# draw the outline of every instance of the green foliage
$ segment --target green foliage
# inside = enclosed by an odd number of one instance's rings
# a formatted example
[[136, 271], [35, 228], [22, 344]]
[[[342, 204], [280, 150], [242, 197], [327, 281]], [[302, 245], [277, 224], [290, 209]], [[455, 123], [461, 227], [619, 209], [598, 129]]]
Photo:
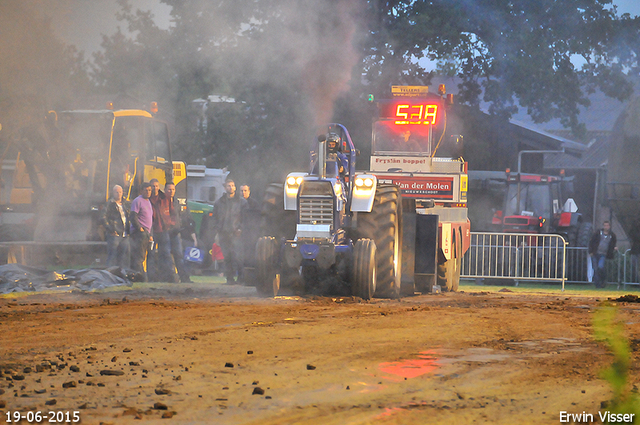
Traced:
[[629, 374], [632, 358], [629, 343], [624, 333], [624, 324], [617, 318], [618, 309], [606, 302], [594, 314], [593, 321], [594, 337], [599, 341], [604, 343], [613, 356], [613, 363], [609, 367], [602, 371], [602, 375], [609, 383], [613, 392], [613, 397], [608, 410], [617, 413], [635, 413], [636, 417], [640, 417], [640, 398], [637, 392], [630, 390]]
[[16, 2], [0, 1], [0, 122], [2, 126], [0, 137], [5, 141], [18, 141], [25, 128], [34, 128], [39, 125], [48, 110], [69, 107], [76, 97], [86, 94], [90, 86], [83, 55], [73, 47], [67, 46], [55, 37], [48, 21], [42, 18], [32, 9], [33, 5]]
[[[480, 130], [489, 126], [476, 113], [481, 102], [488, 103], [490, 111], [504, 122], [517, 110], [516, 103], [527, 110], [535, 121], [542, 122], [557, 118], [579, 135], [585, 128], [578, 120], [579, 107], [588, 105], [587, 95], [595, 89], [622, 100], [632, 92], [624, 72], [635, 72], [640, 23], [636, 18], [618, 16], [608, 0], [471, 1], [467, 0], [343, 0], [311, 2], [302, 0], [162, 0], [172, 7], [173, 26], [164, 31], [156, 26], [150, 13], [133, 9], [131, 1], [119, 0], [122, 8], [120, 19], [135, 36], [128, 38], [119, 31], [103, 40], [104, 53], [96, 54], [92, 77], [106, 93], [124, 93], [147, 101], [155, 100], [175, 118], [172, 133], [176, 158], [217, 167], [229, 167], [240, 180], [278, 179], [288, 170], [305, 170], [308, 147], [319, 124], [335, 120], [347, 125], [363, 155], [369, 150], [372, 109], [365, 99], [369, 92], [377, 99], [388, 97], [391, 84], [428, 85], [433, 75], [419, 64], [420, 57], [438, 61], [440, 72], [461, 78], [459, 101], [471, 108], [465, 116], [477, 123], [476, 134], [465, 134], [466, 156], [490, 165], [489, 148], [481, 143]], [[193, 107], [193, 99], [205, 99], [213, 93], [235, 98], [235, 107], [212, 105], [206, 112], [207, 128], [196, 125], [203, 112]], [[492, 129], [489, 140], [500, 140], [500, 129]], [[359, 158], [360, 168], [367, 164], [366, 154]], [[579, 57], [585, 65], [574, 65]]]
[[578, 119], [579, 106], [588, 106], [587, 94], [596, 89], [618, 99], [628, 99], [632, 85], [624, 77], [624, 72], [637, 67], [639, 20], [628, 16], [618, 17], [609, 0], [519, 0], [515, 1], [423, 0], [399, 0], [395, 1], [368, 1], [372, 9], [379, 10], [370, 21], [371, 36], [365, 61], [365, 73], [374, 85], [381, 80], [383, 88], [390, 81], [398, 81], [401, 68], [403, 77], [418, 76], [412, 64], [412, 57], [427, 57], [441, 62], [441, 70], [451, 74], [454, 65], [461, 80], [461, 101], [470, 105], [478, 105], [480, 101], [488, 102], [492, 113], [509, 117], [515, 110], [516, 100], [537, 123], [556, 118], [580, 135], [585, 129]]

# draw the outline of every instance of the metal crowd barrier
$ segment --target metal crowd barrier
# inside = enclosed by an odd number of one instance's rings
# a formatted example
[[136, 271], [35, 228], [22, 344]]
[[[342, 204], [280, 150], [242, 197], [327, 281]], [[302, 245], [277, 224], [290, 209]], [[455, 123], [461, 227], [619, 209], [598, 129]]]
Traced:
[[[593, 273], [591, 265], [591, 258], [586, 247], [566, 247], [567, 255], [566, 282], [588, 284], [593, 281]], [[615, 284], [619, 286], [623, 278], [622, 274], [624, 273], [623, 262], [627, 260], [620, 254], [616, 251], [614, 259], [606, 260], [605, 266], [606, 270], [605, 274], [607, 284]]]
[[592, 273], [590, 272], [591, 266], [591, 260], [586, 247], [571, 247], [567, 246], [566, 250], [567, 254], [566, 259], [567, 264], [566, 273], [566, 281], [573, 283], [588, 283], [592, 281]]
[[563, 292], [566, 279], [566, 241], [560, 235], [550, 234], [494, 233], [482, 232], [472, 232], [470, 248], [462, 259], [461, 278], [483, 279], [487, 278], [496, 279], [511, 279], [517, 286], [518, 281], [534, 281], [557, 282], [561, 283]]
[[624, 252], [623, 265], [622, 278], [620, 282], [625, 290], [627, 285], [640, 285], [640, 273], [639, 264], [640, 266], [638, 255], [631, 254], [631, 250], [629, 249]]

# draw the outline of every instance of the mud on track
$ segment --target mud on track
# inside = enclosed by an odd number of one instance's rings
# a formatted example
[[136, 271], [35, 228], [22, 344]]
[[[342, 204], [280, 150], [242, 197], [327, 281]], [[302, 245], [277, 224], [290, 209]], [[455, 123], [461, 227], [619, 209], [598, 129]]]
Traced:
[[[608, 384], [599, 378], [599, 371], [612, 360], [605, 348], [592, 340], [591, 317], [599, 302], [594, 298], [537, 294], [469, 292], [367, 302], [351, 298], [257, 298], [253, 288], [220, 285], [164, 286], [158, 290], [149, 288], [107, 293], [40, 295], [0, 299], [0, 408], [3, 420], [14, 411], [78, 411], [84, 424], [114, 423], [319, 424], [423, 424], [427, 423], [558, 424], [560, 411], [597, 413], [611, 394]], [[618, 303], [634, 350], [633, 378], [638, 385], [640, 342], [640, 303]]]

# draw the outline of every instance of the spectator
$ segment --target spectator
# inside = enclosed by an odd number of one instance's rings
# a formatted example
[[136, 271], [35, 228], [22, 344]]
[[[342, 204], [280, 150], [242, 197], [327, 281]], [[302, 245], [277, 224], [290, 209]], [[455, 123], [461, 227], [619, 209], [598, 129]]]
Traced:
[[112, 198], [108, 203], [105, 209], [103, 220], [103, 224], [105, 229], [107, 245], [107, 267], [117, 266], [121, 268], [129, 268], [130, 264], [129, 229], [130, 224], [128, 216], [130, 209], [130, 202], [123, 199], [123, 188], [119, 185], [114, 185], [112, 193]]
[[152, 186], [152, 193], [149, 200], [153, 208], [153, 220], [152, 231], [154, 238], [154, 247], [149, 253], [147, 263], [148, 277], [150, 281], [164, 281], [167, 277], [167, 272], [168, 268], [167, 264], [170, 260], [170, 251], [168, 234], [164, 232], [162, 219], [160, 215], [160, 202], [165, 198], [165, 194], [160, 189], [160, 185], [159, 180], [154, 178], [149, 182]]
[[148, 252], [150, 245], [153, 241], [152, 231], [153, 217], [153, 208], [149, 200], [152, 193], [152, 185], [146, 182], [141, 185], [140, 195], [134, 199], [131, 205], [130, 219], [131, 225], [130, 229], [131, 239], [131, 255], [132, 269], [139, 274], [141, 280], [147, 282], [147, 275], [144, 269], [144, 262]]
[[594, 284], [596, 288], [604, 288], [606, 285], [606, 280], [605, 259], [614, 259], [614, 251], [617, 251], [617, 239], [615, 233], [611, 231], [611, 226], [609, 221], [604, 221], [602, 229], [594, 234], [589, 243], [589, 253], [591, 256], [592, 266], [594, 273]]
[[[180, 209], [179, 203], [175, 200], [175, 184], [167, 182], [163, 196], [159, 198], [158, 211], [160, 220], [162, 224], [164, 244], [159, 246], [161, 265], [164, 270], [164, 279], [170, 282], [177, 282], [179, 276], [181, 283], [191, 283], [190, 277], [186, 272], [184, 265], [182, 244], [180, 233], [181, 228]], [[177, 268], [178, 276], [175, 273]]]
[[245, 184], [240, 187], [241, 192], [242, 196], [247, 202], [247, 208], [251, 210], [260, 210], [260, 203], [250, 196], [250, 186]]
[[215, 231], [218, 237], [219, 244], [223, 251], [225, 266], [225, 272], [227, 284], [234, 284], [237, 271], [239, 273], [242, 262], [240, 257], [241, 249], [240, 239], [241, 231], [241, 223], [242, 211], [246, 208], [247, 204], [246, 200], [240, 196], [236, 196], [236, 191], [235, 182], [231, 179], [227, 179], [225, 183], [225, 193], [214, 203], [214, 223]]
[[261, 213], [261, 204], [255, 198], [251, 197], [250, 186], [245, 184], [240, 187], [241, 193], [243, 197], [247, 202], [247, 206], [242, 213], [242, 225], [243, 231], [241, 239], [242, 255], [242, 265], [238, 276], [238, 280], [247, 283], [247, 276], [245, 276], [245, 267], [255, 267], [255, 248], [256, 238], [260, 231], [260, 226], [262, 222]]

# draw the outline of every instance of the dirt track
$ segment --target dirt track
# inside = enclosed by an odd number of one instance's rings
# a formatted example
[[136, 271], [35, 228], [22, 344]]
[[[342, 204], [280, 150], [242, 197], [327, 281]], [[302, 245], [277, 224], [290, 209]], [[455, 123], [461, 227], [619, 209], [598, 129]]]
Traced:
[[[592, 340], [591, 317], [598, 302], [592, 298], [528, 294], [475, 292], [420, 296], [396, 301], [285, 297], [272, 300], [256, 299], [253, 288], [196, 285], [98, 294], [38, 295], [0, 301], [0, 408], [3, 420], [16, 411], [79, 411], [83, 424], [152, 422], [238, 424], [423, 424], [427, 423], [558, 424], [560, 411], [597, 413], [611, 394], [607, 383], [599, 378], [599, 371], [612, 360], [603, 347]], [[640, 304], [619, 304], [634, 351], [633, 379], [639, 380]]]

